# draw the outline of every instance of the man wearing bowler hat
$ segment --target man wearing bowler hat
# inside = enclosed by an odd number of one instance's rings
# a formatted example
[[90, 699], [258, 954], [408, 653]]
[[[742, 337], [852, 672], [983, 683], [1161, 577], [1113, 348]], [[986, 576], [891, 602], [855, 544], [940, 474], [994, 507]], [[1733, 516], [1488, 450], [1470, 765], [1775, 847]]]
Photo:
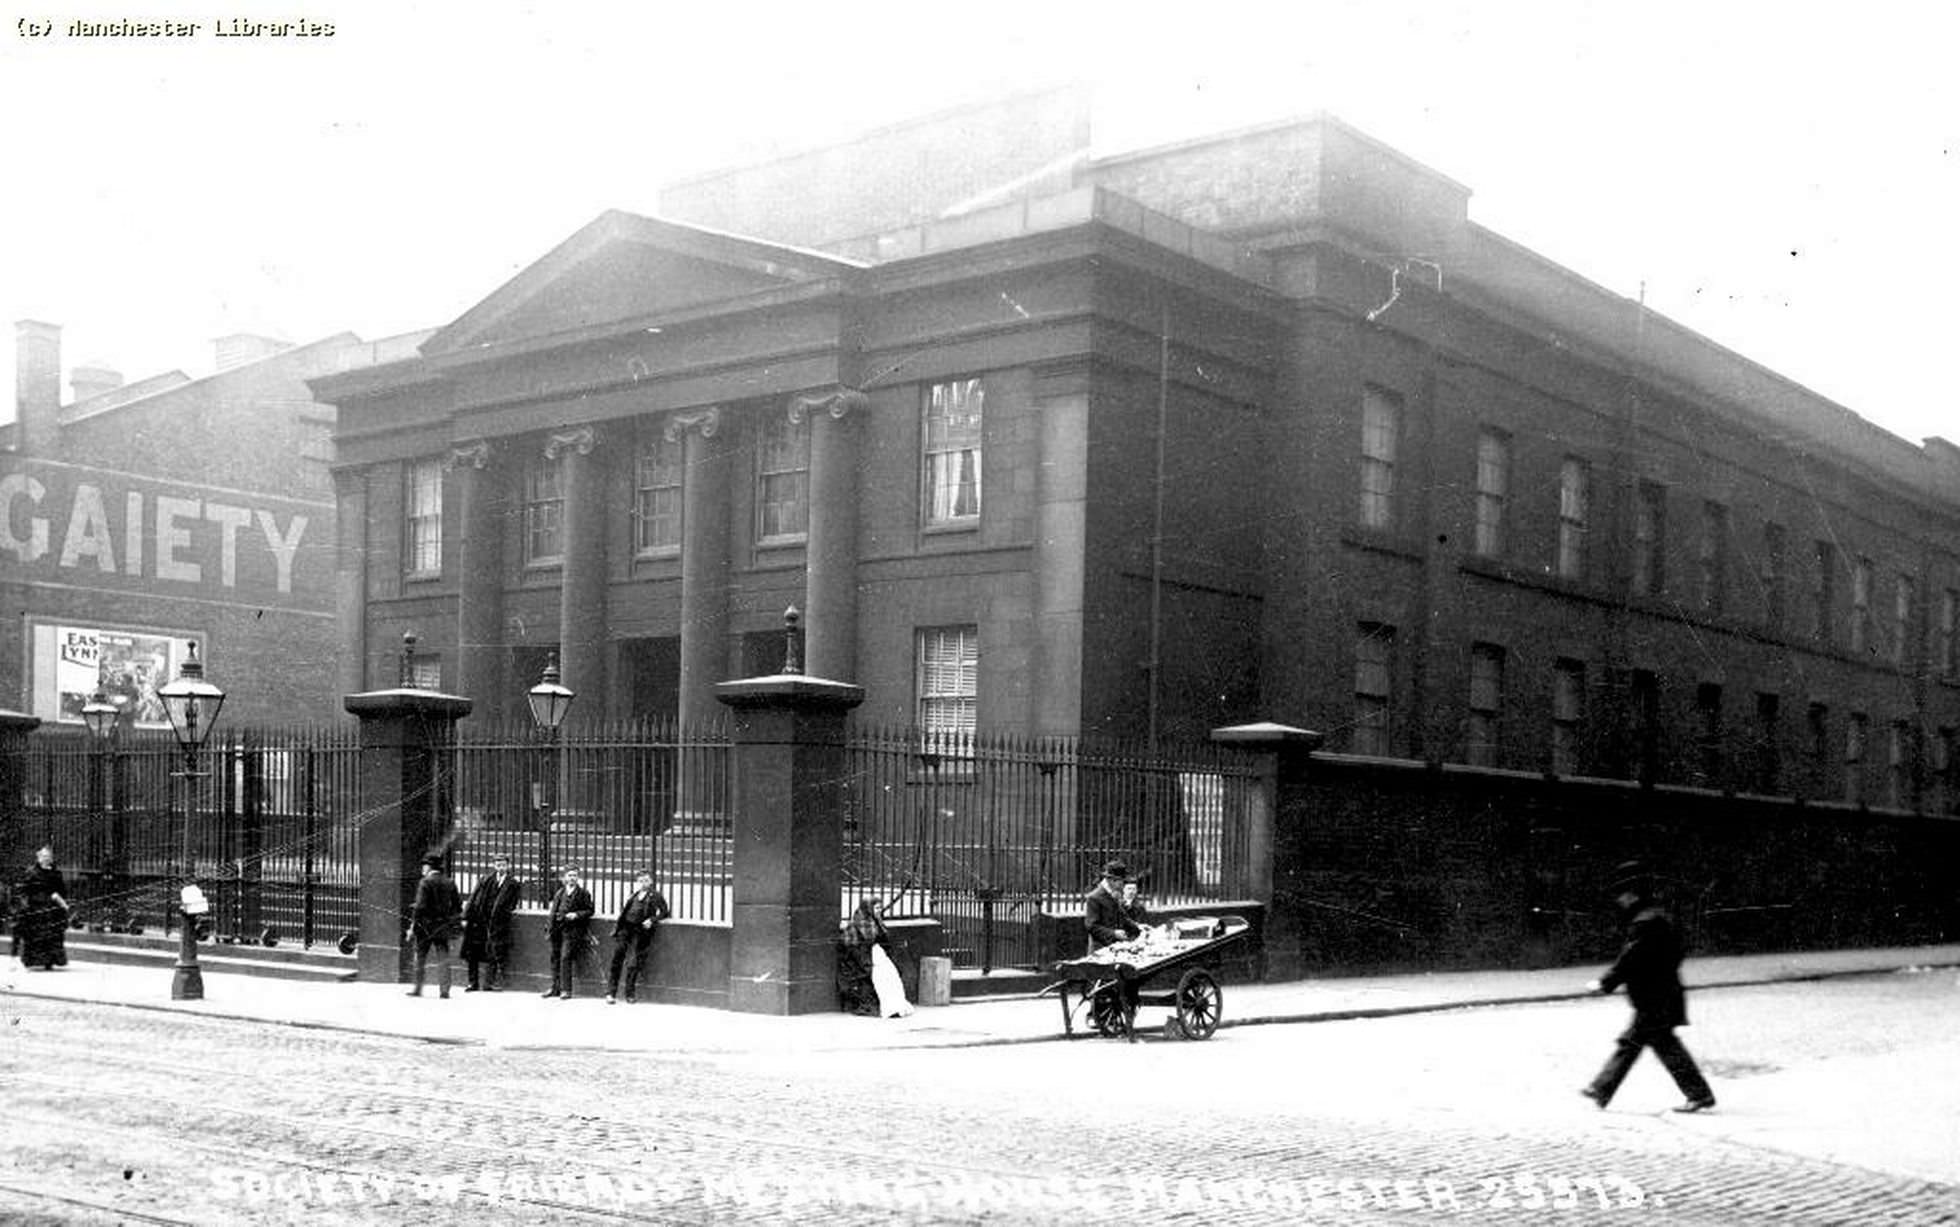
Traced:
[[1651, 878], [1639, 862], [1627, 862], [1617, 867], [1610, 889], [1627, 929], [1627, 942], [1613, 966], [1589, 987], [1606, 994], [1624, 983], [1634, 1012], [1633, 1020], [1619, 1037], [1614, 1051], [1593, 1081], [1580, 1092], [1604, 1110], [1644, 1048], [1652, 1048], [1687, 1100], [1673, 1110], [1692, 1114], [1712, 1109], [1717, 1101], [1693, 1059], [1674, 1031], [1687, 1023], [1684, 990], [1678, 973], [1684, 952], [1670, 916], [1654, 902]]
[[1140, 927], [1127, 913], [1123, 905], [1122, 890], [1130, 875], [1128, 867], [1124, 861], [1112, 859], [1104, 865], [1100, 882], [1085, 895], [1085, 926], [1089, 938], [1088, 949], [1090, 953], [1113, 943], [1136, 938], [1141, 932]]

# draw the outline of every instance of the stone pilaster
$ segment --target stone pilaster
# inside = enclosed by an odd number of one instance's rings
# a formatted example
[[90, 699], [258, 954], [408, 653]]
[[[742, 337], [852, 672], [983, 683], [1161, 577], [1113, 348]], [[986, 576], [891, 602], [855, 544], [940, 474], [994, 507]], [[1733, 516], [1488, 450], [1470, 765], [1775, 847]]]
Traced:
[[396, 983], [407, 977], [412, 952], [403, 936], [425, 854], [447, 852], [452, 821], [450, 780], [453, 776], [454, 724], [472, 711], [470, 699], [414, 689], [389, 689], [345, 696], [344, 708], [360, 720], [360, 773], [362, 818], [359, 835], [360, 901], [358, 972], [364, 980]]
[[455, 687], [459, 693], [473, 697], [482, 716], [494, 723], [504, 714], [502, 622], [505, 523], [510, 502], [506, 475], [494, 444], [482, 439], [453, 448], [446, 465], [457, 484], [456, 582], [458, 591]]
[[699, 411], [673, 415], [666, 429], [669, 442], [684, 442], [683, 537], [681, 564], [681, 621], [679, 714], [684, 721], [707, 722], [719, 713], [713, 687], [725, 678], [728, 634], [728, 564], [730, 528], [729, 498], [732, 464], [721, 412], [714, 406]]
[[858, 422], [866, 396], [855, 389], [839, 388], [793, 398], [788, 410], [791, 423], [800, 423], [807, 414], [811, 421], [810, 498], [806, 555], [807, 563], [805, 667], [815, 677], [856, 677], [857, 608]]
[[545, 447], [546, 459], [562, 460], [564, 483], [564, 554], [561, 574], [559, 632], [561, 674], [564, 684], [582, 697], [581, 711], [603, 713], [610, 710], [606, 662], [607, 578], [605, 471], [597, 433], [590, 425], [550, 435]]
[[864, 699], [862, 688], [801, 674], [730, 681], [717, 687], [717, 698], [734, 711], [732, 923], [728, 1007], [741, 1012], [781, 1015], [829, 1012], [836, 1010], [835, 943], [841, 914], [842, 788], [847, 766], [843, 731], [846, 714]]

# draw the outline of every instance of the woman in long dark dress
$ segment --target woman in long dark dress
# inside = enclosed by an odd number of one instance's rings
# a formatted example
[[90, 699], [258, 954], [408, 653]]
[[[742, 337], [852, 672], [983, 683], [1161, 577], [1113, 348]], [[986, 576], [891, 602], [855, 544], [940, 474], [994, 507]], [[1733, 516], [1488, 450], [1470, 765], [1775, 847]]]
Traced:
[[69, 912], [64, 878], [55, 866], [52, 848], [44, 845], [37, 851], [35, 864], [29, 868], [17, 884], [21, 910], [16, 922], [19, 958], [26, 967], [49, 969], [66, 964], [65, 937]]
[[841, 1009], [848, 1013], [877, 1017], [880, 1013], [879, 999], [873, 983], [873, 947], [883, 945], [889, 954], [889, 934], [874, 903], [864, 899], [845, 923], [838, 939], [837, 966], [837, 982]]

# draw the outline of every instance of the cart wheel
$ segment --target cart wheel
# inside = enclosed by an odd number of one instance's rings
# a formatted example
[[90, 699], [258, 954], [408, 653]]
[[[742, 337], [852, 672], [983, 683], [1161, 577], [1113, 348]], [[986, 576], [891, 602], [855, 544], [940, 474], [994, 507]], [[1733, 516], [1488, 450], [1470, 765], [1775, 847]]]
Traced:
[[1176, 1020], [1187, 1038], [1197, 1040], [1209, 1039], [1217, 1028], [1222, 1015], [1222, 995], [1219, 986], [1209, 973], [1199, 970], [1186, 971], [1179, 981], [1174, 994]]
[[1106, 1037], [1123, 1035], [1128, 1027], [1122, 992], [1119, 986], [1110, 985], [1096, 992], [1090, 1001], [1090, 1021], [1098, 1033]]

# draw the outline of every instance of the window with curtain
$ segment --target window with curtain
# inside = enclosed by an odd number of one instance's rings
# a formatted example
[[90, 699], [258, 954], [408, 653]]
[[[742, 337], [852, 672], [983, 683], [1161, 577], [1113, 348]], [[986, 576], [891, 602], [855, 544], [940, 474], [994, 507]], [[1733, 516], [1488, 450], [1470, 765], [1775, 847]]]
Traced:
[[764, 542], [800, 539], [808, 533], [809, 419], [791, 423], [784, 412], [772, 411], [764, 414], [758, 444], [758, 538]]
[[411, 577], [430, 577], [438, 575], [441, 569], [443, 482], [441, 460], [437, 457], [410, 462], [405, 471], [405, 515], [404, 572]]
[[975, 378], [931, 384], [926, 393], [924, 408], [924, 449], [925, 521], [928, 527], [976, 523], [981, 513], [984, 400], [984, 382]]

